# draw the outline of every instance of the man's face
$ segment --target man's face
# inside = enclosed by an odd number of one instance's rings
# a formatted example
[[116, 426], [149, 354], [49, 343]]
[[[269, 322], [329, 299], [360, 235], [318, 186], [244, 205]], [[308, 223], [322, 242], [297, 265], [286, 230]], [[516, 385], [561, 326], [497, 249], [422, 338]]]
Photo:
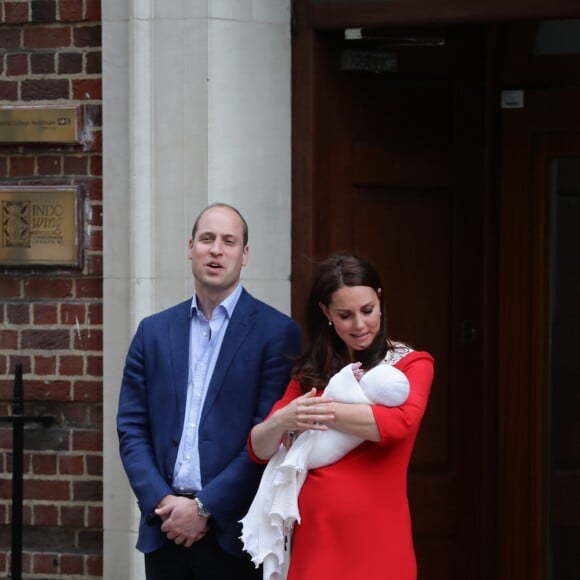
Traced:
[[199, 219], [195, 238], [189, 241], [188, 256], [192, 263], [192, 272], [196, 282], [196, 290], [217, 293], [221, 300], [232, 291], [238, 283], [240, 278], [241, 268], [246, 265], [248, 258], [248, 246], [243, 246], [243, 225], [238, 215], [231, 209], [224, 207], [214, 207], [205, 211]]

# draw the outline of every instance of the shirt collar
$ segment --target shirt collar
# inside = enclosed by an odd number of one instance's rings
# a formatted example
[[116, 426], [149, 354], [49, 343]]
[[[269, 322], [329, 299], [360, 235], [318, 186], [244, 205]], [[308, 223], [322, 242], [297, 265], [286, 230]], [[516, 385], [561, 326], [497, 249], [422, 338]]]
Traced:
[[[231, 318], [236, 305], [241, 295], [242, 291], [242, 286], [240, 282], [236, 287], [225, 299], [216, 306], [216, 309], [220, 307], [224, 309], [227, 314], [227, 318]], [[200, 312], [200, 311], [197, 305], [197, 295], [193, 294], [190, 312], [190, 317], [194, 316], [195, 312]]]

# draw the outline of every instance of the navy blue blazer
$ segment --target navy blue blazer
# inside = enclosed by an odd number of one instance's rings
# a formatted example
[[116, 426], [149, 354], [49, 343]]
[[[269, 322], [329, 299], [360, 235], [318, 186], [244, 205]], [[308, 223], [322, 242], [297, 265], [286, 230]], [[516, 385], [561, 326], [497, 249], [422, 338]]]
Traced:
[[[253, 297], [243, 290], [227, 328], [203, 408], [199, 428], [199, 452], [203, 488], [197, 495], [211, 513], [218, 540], [225, 551], [235, 555], [242, 554], [240, 519], [246, 514], [257, 488], [264, 468], [250, 459], [247, 450], [247, 439], [251, 428], [265, 417], [286, 389], [293, 360], [300, 350], [300, 330], [292, 319]], [[187, 393], [191, 299], [142, 320], [130, 345], [125, 364], [119, 399], [117, 422], [121, 459], [141, 511], [137, 549], [146, 553], [160, 548], [166, 539], [153, 512], [160, 500], [172, 492], [172, 478], [184, 421]]]

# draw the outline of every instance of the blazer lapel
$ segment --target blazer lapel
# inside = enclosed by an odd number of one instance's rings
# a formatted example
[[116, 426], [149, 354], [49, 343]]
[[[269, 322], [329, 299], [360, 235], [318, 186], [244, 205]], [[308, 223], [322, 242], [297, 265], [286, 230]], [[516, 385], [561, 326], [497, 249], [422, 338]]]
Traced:
[[253, 298], [244, 290], [243, 290], [227, 328], [221, 348], [208, 389], [202, 413], [202, 421], [210, 409], [223, 385], [224, 379], [232, 360], [241, 346], [244, 342], [251, 328], [252, 320], [255, 310], [253, 306]]
[[189, 344], [190, 322], [190, 311], [191, 301], [186, 301], [175, 308], [175, 318], [170, 320], [169, 337], [169, 347], [173, 370], [173, 380], [174, 384], [178, 410], [180, 418], [184, 417], [186, 407], [189, 367]]

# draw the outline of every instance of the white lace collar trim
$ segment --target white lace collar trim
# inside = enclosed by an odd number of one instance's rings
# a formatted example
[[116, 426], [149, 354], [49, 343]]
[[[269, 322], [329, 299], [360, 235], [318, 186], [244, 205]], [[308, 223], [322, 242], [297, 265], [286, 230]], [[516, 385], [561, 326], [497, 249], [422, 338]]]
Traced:
[[394, 365], [400, 361], [401, 359], [414, 350], [406, 344], [401, 342], [395, 342], [392, 348], [388, 350], [384, 360], [387, 364]]

